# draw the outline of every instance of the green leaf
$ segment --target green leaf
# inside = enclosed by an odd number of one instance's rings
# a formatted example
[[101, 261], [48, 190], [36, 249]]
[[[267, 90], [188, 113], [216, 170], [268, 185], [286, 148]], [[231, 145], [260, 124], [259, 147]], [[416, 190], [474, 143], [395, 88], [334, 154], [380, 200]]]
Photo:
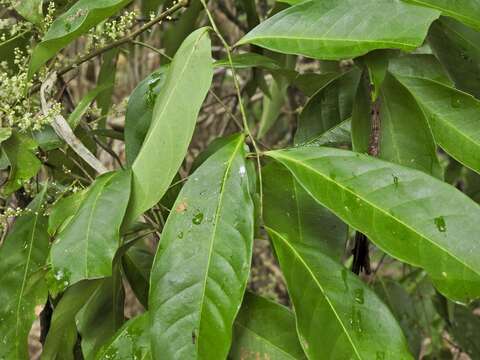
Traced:
[[395, 77], [405, 86], [422, 108], [427, 115], [429, 124], [437, 144], [458, 161], [476, 171], [480, 173], [480, 128], [478, 124], [478, 115], [480, 111], [480, 101], [468, 94], [455, 89], [447, 84], [439, 82], [421, 73], [416, 72], [417, 68], [413, 68], [409, 73], [392, 71]]
[[373, 51], [365, 55], [361, 60], [365, 65], [368, 72], [368, 77], [370, 81], [370, 87], [372, 88], [371, 95], [372, 101], [376, 101], [380, 93], [380, 90], [387, 73], [388, 66], [390, 53], [388, 50], [379, 50], [377, 51]]
[[0, 35], [4, 35], [6, 38], [6, 40], [0, 42], [0, 62], [6, 61], [10, 68], [18, 69], [18, 65], [14, 63], [15, 54], [14, 50], [17, 48], [24, 50], [29, 42], [32, 35], [31, 30], [26, 30], [19, 33], [12, 37], [11, 36], [9, 31], [4, 30], [0, 31]]
[[452, 17], [480, 31], [480, 3], [476, 0], [457, 0], [453, 1], [449, 0], [404, 0], [404, 1], [421, 6], [429, 7], [441, 11], [444, 15]]
[[453, 187], [421, 172], [349, 151], [330, 148], [312, 147], [306, 147], [282, 151], [271, 151], [266, 154], [279, 161], [291, 171], [299, 183], [320, 203], [331, 210], [350, 226], [363, 233], [384, 251], [402, 261], [425, 269], [439, 291], [451, 299], [467, 302], [480, 296], [480, 266], [476, 254], [477, 245], [476, 235], [480, 230], [478, 220], [480, 213], [480, 206]]
[[123, 269], [130, 285], [137, 298], [146, 309], [148, 305], [149, 281], [151, 268], [153, 261], [153, 255], [149, 249], [143, 244], [139, 243], [132, 246], [125, 254], [123, 258]]
[[169, 68], [165, 83], [157, 97], [154, 108], [152, 122], [141, 149], [132, 165], [133, 173], [133, 179], [132, 198], [129, 205], [126, 223], [131, 223], [141, 214], [159, 201], [165, 193], [181, 164], [185, 155], [193, 133], [198, 113], [208, 91], [213, 77], [213, 70], [211, 54], [211, 46], [207, 28], [202, 28], [193, 32], [184, 42], [178, 51]]
[[113, 359], [118, 360], [132, 360], [130, 359], [146, 360], [151, 359], [150, 344], [150, 339], [148, 335], [149, 323], [148, 313], [144, 313], [128, 321], [118, 331], [110, 341], [109, 343], [102, 347], [95, 358], [97, 360], [109, 360]]
[[348, 119], [340, 123], [334, 127], [328, 130], [311, 141], [308, 145], [324, 146], [328, 146], [346, 148], [352, 148], [351, 139], [351, 118]]
[[105, 84], [96, 87], [85, 95], [75, 108], [73, 112], [69, 116], [67, 120], [70, 127], [74, 130], [79, 124], [83, 115], [85, 115], [91, 104], [100, 93], [113, 86], [110, 84]]
[[339, 261], [344, 254], [348, 233], [348, 227], [330, 211], [319, 204], [308, 194], [285, 167], [278, 163], [274, 162], [265, 167], [262, 171], [264, 186], [264, 219], [265, 223], [275, 227], [278, 232], [287, 234], [304, 244], [318, 247], [322, 252]]
[[322, 1], [305, 1], [286, 9], [263, 22], [242, 38], [238, 44], [252, 43], [271, 50], [289, 54], [296, 54], [319, 59], [332, 60], [357, 57], [375, 49], [394, 48], [410, 51], [421, 45], [426, 35], [429, 25], [439, 16], [439, 12], [435, 10], [417, 7], [402, 2], [398, 0], [365, 0], [360, 2], [356, 0], [326, 0]]
[[155, 335], [152, 339], [152, 354], [154, 358], [183, 359], [226, 359], [230, 346], [233, 321], [241, 303], [249, 272], [252, 250], [254, 224], [253, 205], [249, 190], [245, 158], [244, 137], [238, 136], [209, 158], [192, 174], [180, 193], [164, 228], [161, 242], [154, 261], [150, 281], [149, 307], [152, 330]]
[[437, 57], [454, 81], [457, 88], [469, 93], [480, 99], [480, 69], [478, 65], [480, 61], [480, 33], [452, 19], [442, 17], [432, 25], [428, 37], [429, 43]]
[[8, 181], [2, 187], [1, 191], [4, 195], [8, 195], [22, 187], [23, 183], [35, 176], [40, 169], [41, 165], [40, 160], [36, 157], [35, 152], [37, 148], [36, 142], [31, 138], [19, 132], [13, 132], [9, 138], [1, 144], [2, 149], [5, 153], [9, 161], [11, 167]]
[[62, 198], [55, 203], [51, 209], [48, 221], [48, 233], [52, 236], [59, 231], [61, 231], [65, 225], [75, 214], [84, 200], [87, 191], [79, 191], [69, 196]]
[[480, 356], [480, 345], [478, 341], [478, 335], [480, 332], [480, 317], [473, 312], [472, 309], [458, 305], [454, 305], [453, 319], [448, 328], [452, 334], [456, 342], [460, 345], [461, 349], [470, 355], [472, 359], [478, 359]]
[[51, 260], [54, 276], [58, 281], [67, 283], [71, 285], [81, 280], [110, 276], [112, 272], [112, 261], [115, 253], [120, 244], [120, 236], [119, 231], [128, 202], [130, 193], [130, 179], [131, 173], [127, 171], [118, 171], [105, 174], [99, 177], [90, 188], [78, 210], [63, 230], [59, 234], [51, 249]]
[[45, 199], [46, 188], [44, 188], [30, 204], [27, 213], [17, 218], [13, 227], [0, 248], [0, 281], [1, 285], [0, 298], [0, 345], [0, 358], [7, 359], [28, 359], [28, 347], [27, 338], [35, 317], [35, 306], [45, 304], [47, 296], [47, 288], [43, 280], [43, 271], [49, 251], [49, 240], [47, 232], [47, 219], [43, 214], [43, 203]]
[[142, 12], [145, 16], [149, 16], [152, 12], [156, 14], [158, 11], [160, 7], [166, 1], [164, 0], [142, 0], [141, 3]]
[[[255, 67], [263, 68], [271, 70], [278, 70], [281, 68], [281, 64], [275, 60], [267, 56], [255, 53], [244, 53], [232, 55], [232, 61], [234, 68], [239, 69], [246, 69], [250, 68]], [[227, 57], [226, 59], [221, 59], [214, 62], [214, 67], [223, 67], [230, 68], [231, 65]]]
[[29, 78], [31, 78], [36, 71], [59, 51], [81, 35], [85, 34], [88, 30], [107, 18], [111, 16], [128, 4], [132, 0], [79, 0], [66, 12], [57, 18], [52, 24], [40, 43], [34, 48], [29, 68]]
[[417, 358], [419, 356], [422, 344], [422, 339], [423, 337], [418, 317], [416, 311], [414, 302], [412, 298], [404, 288], [399, 283], [392, 280], [391, 279], [379, 278], [374, 287], [375, 291], [380, 298], [389, 308], [394, 315], [406, 336], [411, 353]]
[[268, 232], [273, 242], [295, 311], [300, 342], [309, 359], [390, 359], [413, 359], [409, 353], [406, 341], [399, 326], [390, 311], [370, 289], [357, 277], [341, 265], [322, 253], [315, 244], [306, 244], [286, 234], [267, 227]]
[[101, 283], [86, 304], [76, 316], [76, 323], [82, 340], [81, 345], [83, 355], [85, 360], [89, 360], [94, 359], [100, 348], [108, 342], [121, 326], [124, 320], [124, 301], [125, 296], [120, 276], [116, 271], [112, 277], [99, 280]]
[[67, 290], [63, 295], [58, 303], [55, 307], [47, 337], [42, 353], [42, 360], [55, 360], [57, 359], [74, 360], [74, 347], [77, 341], [77, 328], [75, 322], [75, 317], [91, 296], [99, 287], [102, 282], [99, 280], [93, 280], [89, 281], [83, 281], [76, 284]]
[[160, 91], [163, 87], [165, 83], [168, 67], [164, 66], [151, 74], [138, 84], [129, 98], [127, 108], [125, 119], [125, 150], [128, 165], [132, 165], [141, 148], [152, 121], [153, 111], [156, 99]]
[[234, 341], [229, 355], [229, 359], [234, 360], [244, 360], [267, 359], [284, 360], [305, 359], [305, 356], [298, 340], [295, 328], [295, 318], [293, 313], [285, 307], [257, 295], [250, 293], [246, 293], [243, 303], [234, 325]]
[[305, 95], [310, 97], [314, 95], [318, 91], [326, 86], [334, 80], [343, 74], [342, 73], [331, 71], [327, 72], [317, 73], [308, 73], [300, 74], [293, 80], [292, 84], [300, 89]]
[[317, 143], [322, 136], [328, 131], [341, 123], [351, 117], [355, 95], [360, 79], [361, 72], [357, 67], [335, 78], [311, 97], [300, 114], [298, 128], [295, 134], [294, 142], [296, 145], [310, 143]]
[[[98, 107], [101, 111], [101, 115], [107, 115], [110, 110], [112, 103], [112, 96], [114, 91], [117, 68], [117, 62], [120, 51], [120, 48], [116, 47], [103, 54], [102, 59], [102, 63], [98, 77], [97, 82], [97, 87], [105, 87], [96, 97], [96, 102]], [[105, 127], [106, 121], [103, 121], [103, 127]]]
[[24, 18], [33, 23], [37, 25], [42, 23], [43, 18], [43, 10], [42, 8], [43, 4], [43, 0], [13, 0], [12, 3], [13, 8]]
[[12, 129], [10, 128], [2, 128], [4, 127], [0, 128], [0, 144], [9, 139], [12, 134]]

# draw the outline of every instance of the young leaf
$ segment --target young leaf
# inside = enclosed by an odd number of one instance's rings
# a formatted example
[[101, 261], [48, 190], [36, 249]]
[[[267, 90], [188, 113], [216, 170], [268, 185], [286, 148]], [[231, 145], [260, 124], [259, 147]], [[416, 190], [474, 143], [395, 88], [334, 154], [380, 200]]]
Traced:
[[0, 297], [0, 359], [28, 359], [28, 347], [27, 338], [35, 317], [35, 306], [45, 304], [47, 293], [47, 288], [44, 282], [42, 269], [45, 265], [48, 254], [49, 244], [47, 229], [47, 219], [43, 214], [43, 203], [45, 199], [46, 188], [44, 188], [30, 204], [26, 214], [17, 218], [12, 230], [0, 248], [0, 282], [1, 286]]
[[368, 287], [357, 277], [341, 265], [322, 253], [317, 246], [300, 242], [295, 238], [267, 227], [267, 231], [273, 241], [294, 307], [296, 316], [297, 328], [302, 346], [309, 359], [387, 359], [391, 358], [404, 359], [413, 359], [409, 353], [407, 344], [400, 328], [390, 311]]
[[78, 0], [67, 12], [56, 18], [40, 43], [34, 48], [29, 68], [29, 77], [31, 78], [36, 71], [59, 51], [77, 38], [85, 33], [91, 28], [107, 18], [111, 16], [128, 4], [132, 0]]
[[361, 72], [358, 68], [354, 68], [330, 82], [311, 97], [300, 114], [298, 128], [294, 140], [295, 144], [317, 143], [320, 137], [328, 131], [341, 123], [351, 117], [354, 98], [360, 79]]
[[2, 149], [5, 153], [9, 161], [11, 167], [10, 169], [9, 180], [2, 187], [1, 193], [6, 196], [21, 188], [24, 182], [36, 175], [41, 166], [40, 160], [34, 155], [37, 148], [36, 142], [31, 138], [21, 133], [13, 132], [10, 137], [1, 144]]
[[285, 307], [257, 295], [250, 293], [246, 293], [239, 313], [235, 321], [233, 341], [229, 356], [230, 360], [263, 359], [288, 360], [301, 359], [305, 359], [305, 355], [299, 343], [295, 329], [295, 318], [293, 313]]
[[444, 15], [452, 17], [480, 31], [480, 3], [475, 0], [458, 0], [454, 1], [448, 0], [403, 0], [420, 6], [428, 7], [442, 11]]
[[143, 360], [147, 360], [151, 359], [150, 342], [148, 331], [150, 325], [149, 320], [148, 313], [144, 313], [130, 320], [123, 325], [113, 337], [108, 344], [104, 345], [95, 357], [96, 360], [109, 360], [113, 359], [118, 360], [129, 360], [134, 359]]
[[254, 222], [253, 215], [253, 205], [249, 190], [249, 180], [247, 176], [243, 136], [238, 136], [208, 159], [192, 174], [180, 193], [163, 230], [162, 239], [153, 264], [150, 282], [149, 307], [152, 330], [152, 354], [154, 359], [221, 359], [226, 357], [230, 346], [233, 321], [241, 303], [249, 272], [252, 250]]
[[42, 360], [50, 360], [63, 359], [74, 360], [74, 347], [77, 340], [77, 328], [75, 322], [75, 317], [80, 310], [91, 296], [98, 288], [102, 280], [90, 280], [80, 282], [68, 289], [62, 296], [55, 308], [42, 354]]
[[129, 98], [125, 118], [125, 151], [128, 164], [132, 165], [141, 148], [148, 131], [152, 122], [153, 110], [157, 96], [164, 85], [168, 67], [164, 66], [151, 74], [137, 85]]
[[428, 39], [434, 53], [455, 82], [456, 87], [460, 90], [470, 93], [480, 100], [480, 69], [478, 65], [480, 62], [480, 33], [452, 19], [442, 17], [431, 26]]
[[211, 54], [211, 46], [207, 28], [202, 28], [195, 31], [185, 40], [175, 56], [169, 68], [165, 83], [157, 97], [153, 113], [152, 122], [143, 144], [133, 164], [132, 197], [127, 215], [126, 223], [130, 223], [161, 199], [178, 170], [184, 157], [191, 139], [201, 105], [209, 89], [213, 75], [213, 68]]
[[396, 78], [405, 86], [422, 108], [428, 117], [428, 121], [436, 142], [455, 159], [474, 170], [480, 173], [480, 129], [478, 125], [480, 110], [480, 101], [468, 94], [455, 89], [447, 84], [439, 82], [423, 73], [419, 73], [422, 69], [412, 67], [408, 72], [398, 68], [391, 71]]
[[357, 57], [375, 49], [394, 48], [405, 50], [412, 50], [421, 45], [426, 35], [429, 25], [441, 14], [436, 10], [417, 7], [395, 0], [326, 0], [324, 1], [305, 1], [284, 10], [263, 22], [242, 38], [238, 44], [252, 43], [274, 51], [290, 54], [296, 54], [319, 59], [332, 60]]
[[290, 237], [294, 237], [304, 244], [318, 247], [322, 252], [339, 261], [344, 253], [348, 234], [348, 227], [344, 223], [328, 210], [316, 202], [303, 188], [286, 168], [279, 163], [273, 162], [265, 167], [262, 171], [264, 183], [264, 220], [266, 224], [275, 225], [276, 230], [282, 233], [288, 233]]
[[51, 249], [51, 262], [55, 279], [71, 285], [81, 280], [110, 276], [112, 272], [112, 262], [115, 252], [120, 244], [120, 236], [119, 231], [128, 202], [130, 193], [130, 181], [131, 173], [127, 171], [118, 171], [105, 174], [99, 177], [90, 188], [78, 210], [58, 236]]
[[280, 151], [273, 151], [266, 153], [288, 168], [293, 174], [298, 182], [320, 203], [331, 210], [349, 225], [365, 234], [381, 249], [402, 261], [425, 269], [440, 292], [451, 299], [467, 302], [480, 296], [480, 266], [476, 254], [480, 245], [475, 240], [480, 229], [477, 219], [480, 215], [480, 206], [456, 189], [421, 172], [349, 151], [330, 148], [312, 147], [306, 147]]

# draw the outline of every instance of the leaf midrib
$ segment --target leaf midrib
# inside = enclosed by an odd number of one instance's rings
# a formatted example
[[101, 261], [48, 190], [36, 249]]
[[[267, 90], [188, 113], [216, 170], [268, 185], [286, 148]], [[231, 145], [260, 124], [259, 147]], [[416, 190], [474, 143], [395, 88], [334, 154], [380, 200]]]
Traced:
[[[311, 171], [321, 177], [328, 182], [332, 183], [336, 186], [351, 194], [352, 195], [357, 197], [362, 200], [365, 204], [369, 205], [376, 210], [385, 215], [385, 216], [394, 220], [398, 223], [411, 231], [421, 238], [422, 238], [435, 247], [447, 254], [453, 259], [474, 273], [480, 276], [480, 274], [477, 270], [473, 269], [470, 265], [465, 263], [455, 255], [446, 249], [443, 248], [438, 244], [426, 237], [415, 229], [399, 219], [393, 216], [381, 208], [380, 208], [356, 193], [339, 183], [332, 180], [326, 176], [310, 166], [295, 159], [284, 155], [279, 152], [275, 152], [271, 151], [270, 154], [274, 153], [273, 157], [275, 158], [277, 156], [293, 162]], [[301, 182], [294, 173], [293, 174], [300, 184]]]
[[206, 271], [202, 288], [202, 294], [200, 302], [199, 301], [200, 309], [198, 323], [198, 331], [196, 345], [196, 349], [197, 355], [200, 342], [200, 333], [203, 313], [205, 296], [207, 284], [209, 278], [210, 264], [211, 260], [216, 237], [217, 228], [218, 222], [223, 205], [223, 198], [225, 191], [225, 186], [229, 172], [239, 149], [243, 143], [243, 135], [236, 141], [238, 141], [228, 161], [228, 164], [225, 170], [223, 177], [220, 191], [219, 196], [217, 208], [215, 213], [214, 222], [214, 226], [210, 240], [210, 245], [206, 267]]
[[349, 342], [351, 345], [354, 352], [358, 359], [363, 360], [358, 350], [342, 320], [336, 310], [333, 304], [320, 283], [311, 269], [297, 250], [280, 234], [271, 228], [266, 226], [267, 229], [275, 234], [278, 238], [282, 240], [294, 255], [298, 258], [301, 263], [305, 268], [311, 277], [314, 282], [320, 290], [338, 321]]

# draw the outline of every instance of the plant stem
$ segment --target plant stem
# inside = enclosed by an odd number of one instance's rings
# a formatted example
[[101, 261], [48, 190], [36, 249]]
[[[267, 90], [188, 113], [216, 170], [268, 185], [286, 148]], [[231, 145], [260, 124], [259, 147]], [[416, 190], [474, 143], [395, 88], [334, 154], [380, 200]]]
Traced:
[[259, 181], [260, 203], [260, 218], [263, 218], [263, 191], [262, 176], [260, 156], [261, 152], [253, 136], [249, 127], [245, 109], [242, 98], [240, 86], [237, 76], [236, 71], [234, 66], [231, 52], [231, 48], [228, 44], [225, 39], [220, 32], [206, 3], [205, 0], [201, 0], [203, 6], [206, 12], [213, 29], [224, 46], [225, 50], [226, 50], [228, 59], [232, 73], [234, 84], [236, 90], [245, 133], [250, 138], [256, 154], [258, 173]]

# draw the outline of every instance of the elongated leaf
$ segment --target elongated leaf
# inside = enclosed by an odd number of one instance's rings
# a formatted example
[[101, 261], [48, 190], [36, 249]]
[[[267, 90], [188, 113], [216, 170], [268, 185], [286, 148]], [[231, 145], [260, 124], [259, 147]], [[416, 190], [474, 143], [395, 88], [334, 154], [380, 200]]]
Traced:
[[114, 269], [114, 276], [99, 280], [101, 283], [86, 304], [76, 316], [76, 321], [77, 327], [82, 339], [81, 344], [82, 352], [85, 360], [94, 359], [101, 347], [107, 343], [122, 325], [124, 320], [124, 313], [123, 315], [125, 295], [118, 269]]
[[85, 304], [90, 297], [98, 288], [101, 282], [100, 280], [90, 280], [81, 282], [73, 286], [66, 291], [55, 308], [46, 340], [42, 353], [42, 360], [55, 360], [57, 359], [74, 360], [74, 347], [77, 340], [77, 328], [75, 322], [75, 317], [80, 310]]
[[130, 223], [161, 199], [178, 170], [184, 157], [193, 133], [198, 113], [212, 81], [213, 74], [210, 41], [208, 37], [208, 29], [202, 28], [192, 33], [184, 42], [178, 51], [170, 66], [165, 83], [156, 99], [151, 126], [147, 134], [142, 147], [132, 166], [133, 172], [133, 179], [132, 198], [129, 205], [126, 223]]
[[246, 293], [241, 309], [235, 321], [234, 330], [234, 341], [230, 352], [229, 359], [236, 360], [272, 359], [281, 360], [305, 359], [305, 355], [299, 343], [295, 329], [295, 318], [293, 313], [283, 306], [251, 293]]
[[87, 111], [91, 104], [100, 93], [112, 86], [111, 84], [105, 84], [95, 88], [86, 94], [83, 98], [78, 104], [74, 110], [70, 115], [67, 120], [71, 128], [74, 129], [77, 127], [80, 122], [82, 117]]
[[113, 359], [118, 360], [129, 360], [133, 359], [144, 360], [151, 359], [150, 344], [150, 339], [148, 331], [149, 327], [149, 320], [148, 313], [144, 313], [128, 321], [124, 325], [114, 336], [109, 343], [102, 347], [95, 358], [98, 360], [109, 360]]
[[291, 238], [286, 234], [267, 228], [273, 241], [295, 310], [298, 331], [302, 346], [309, 359], [386, 359], [390, 358], [413, 359], [409, 353], [406, 341], [398, 324], [388, 309], [368, 287], [358, 278], [341, 265], [322, 253], [317, 247], [308, 245]]
[[351, 117], [354, 97], [360, 80], [361, 73], [357, 67], [340, 76], [329, 83], [325, 87], [321, 89], [308, 101], [300, 115], [298, 127], [294, 140], [295, 144], [316, 143], [319, 137], [342, 122]]
[[15, 225], [0, 248], [0, 282], [1, 286], [0, 297], [0, 358], [9, 359], [28, 359], [28, 348], [27, 337], [35, 317], [35, 306], [45, 304], [47, 293], [47, 288], [43, 280], [44, 273], [42, 269], [45, 265], [48, 254], [49, 244], [47, 229], [47, 219], [43, 214], [42, 205], [45, 199], [46, 187], [32, 202], [29, 206], [30, 212], [16, 219]]
[[417, 68], [413, 68], [408, 74], [399, 69], [391, 72], [404, 85], [427, 114], [430, 127], [437, 143], [447, 152], [458, 161], [480, 173], [480, 129], [478, 125], [480, 117], [480, 101], [468, 94], [455, 89], [444, 83], [439, 82], [423, 74], [417, 73]]
[[29, 69], [29, 78], [46, 62], [51, 58], [60, 50], [94, 26], [109, 17], [128, 4], [132, 0], [78, 0], [67, 12], [56, 18], [40, 43], [35, 47], [33, 51]]
[[311, 141], [308, 145], [328, 146], [348, 148], [352, 148], [351, 141], [351, 118], [348, 119], [340, 123], [334, 127], [328, 130]]
[[152, 330], [152, 354], [154, 359], [221, 359], [227, 356], [230, 345], [233, 321], [241, 303], [249, 272], [252, 249], [254, 220], [253, 215], [253, 204], [250, 196], [245, 159], [243, 136], [239, 136], [205, 161], [189, 178], [183, 188], [163, 230], [162, 239], [154, 261], [150, 281], [149, 307]]
[[10, 165], [10, 172], [8, 182], [3, 185], [1, 191], [4, 195], [8, 195], [22, 187], [24, 182], [36, 175], [41, 166], [41, 162], [35, 155], [37, 145], [35, 141], [26, 135], [16, 132], [14, 132], [8, 139], [1, 144], [3, 150], [8, 158]]
[[50, 212], [48, 220], [48, 229], [49, 235], [54, 235], [57, 231], [62, 230], [62, 226], [65, 226], [65, 223], [73, 217], [78, 210], [86, 195], [86, 191], [80, 191], [59, 200], [54, 204]]
[[138, 154], [152, 122], [153, 110], [156, 99], [165, 82], [168, 67], [162, 67], [154, 72], [137, 85], [129, 98], [127, 108], [125, 120], [125, 150], [128, 164], [131, 165]]
[[265, 167], [262, 172], [264, 181], [264, 219], [266, 224], [274, 224], [277, 231], [288, 234], [306, 245], [318, 247], [322, 252], [339, 261], [344, 253], [349, 228], [344, 223], [328, 210], [319, 204], [309, 195], [284, 166], [274, 162]]
[[468, 92], [480, 99], [480, 61], [480, 33], [452, 19], [442, 17], [432, 25], [429, 34], [429, 43], [437, 57], [452, 78], [455, 82], [456, 87], [460, 90]]
[[108, 173], [99, 177], [91, 187], [77, 212], [58, 236], [51, 249], [51, 261], [55, 278], [61, 282], [65, 282], [71, 285], [81, 280], [110, 276], [112, 272], [112, 262], [115, 252], [120, 244], [120, 238], [119, 231], [128, 202], [130, 193], [130, 171], [120, 171]]
[[43, 0], [15, 0], [11, 2], [14, 8], [22, 17], [35, 24], [40, 24], [43, 18], [43, 9], [42, 11]]
[[[245, 69], [254, 67], [258, 67], [267, 69], [272, 70], [277, 70], [281, 68], [281, 64], [275, 60], [267, 56], [255, 53], [242, 53], [244, 54], [233, 55], [232, 60], [233, 66], [237, 69]], [[214, 62], [214, 67], [224, 67], [228, 68], [231, 66], [228, 58], [224, 58], [226, 59], [221, 59]]]
[[265, 21], [255, 28], [240, 40], [239, 44], [252, 43], [276, 51], [291, 54], [296, 54], [320, 59], [333, 60], [360, 56], [374, 49], [395, 48], [406, 50], [412, 50], [421, 45], [426, 35], [429, 26], [439, 15], [439, 11], [409, 5], [399, 0], [365, 0], [360, 2], [356, 0], [328, 0], [324, 1], [306, 1], [288, 8]]
[[266, 153], [283, 164], [294, 174], [298, 182], [317, 200], [354, 228], [365, 234], [378, 246], [391, 255], [407, 263], [425, 268], [438, 289], [449, 298], [467, 302], [480, 296], [480, 266], [476, 255], [479, 245], [475, 238], [480, 228], [477, 219], [480, 215], [480, 206], [456, 189], [421, 172], [348, 151], [329, 148], [306, 147], [282, 151], [275, 151]]
[[444, 15], [452, 17], [480, 31], [480, 3], [476, 0], [457, 0], [453, 1], [449, 0], [403, 0], [418, 5], [428, 7], [442, 11]]
[[[116, 78], [118, 57], [120, 52], [120, 48], [116, 47], [103, 54], [102, 59], [102, 63], [98, 77], [97, 82], [97, 86], [101, 87], [105, 87], [96, 97], [96, 102], [98, 107], [101, 111], [101, 115], [107, 115], [110, 110], [112, 103], [112, 97]], [[105, 126], [106, 121], [104, 119], [101, 123], [102, 127], [106, 127]]]
[[150, 273], [153, 261], [153, 255], [149, 249], [143, 244], [135, 244], [126, 252], [123, 258], [123, 268], [126, 276], [133, 291], [138, 299], [144, 307], [148, 308], [148, 301], [149, 283]]
[[[425, 114], [407, 89], [391, 75], [387, 74], [379, 94], [380, 124], [380, 158], [392, 162], [417, 169], [433, 175], [439, 178], [443, 178], [442, 170], [436, 154], [436, 145]], [[354, 134], [357, 138], [370, 133], [371, 123], [371, 114], [370, 107], [366, 106], [363, 116], [355, 116], [356, 125], [355, 130], [361, 134]], [[366, 127], [360, 131], [359, 127]]]
[[404, 288], [398, 283], [392, 280], [386, 279], [380, 279], [375, 284], [374, 289], [383, 302], [387, 305], [394, 315], [406, 336], [407, 340], [409, 344], [409, 348], [414, 357], [418, 358], [421, 349], [422, 341], [422, 336], [420, 324], [420, 320], [416, 312], [415, 305], [412, 298]]

